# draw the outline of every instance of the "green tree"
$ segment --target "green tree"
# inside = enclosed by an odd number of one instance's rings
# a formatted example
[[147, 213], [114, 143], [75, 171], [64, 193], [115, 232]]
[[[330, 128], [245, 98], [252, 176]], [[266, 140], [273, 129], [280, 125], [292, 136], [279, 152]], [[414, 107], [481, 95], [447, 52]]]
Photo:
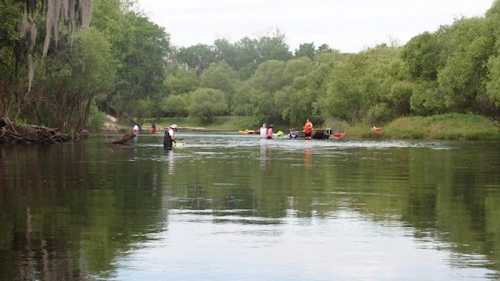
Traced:
[[456, 112], [465, 111], [475, 111], [480, 109], [476, 99], [486, 95], [486, 91], [485, 86], [488, 73], [488, 60], [493, 53], [495, 42], [488, 21], [482, 18], [460, 19], [449, 30], [453, 45], [453, 49], [448, 51], [449, 55], [446, 64], [440, 71], [438, 75], [439, 86], [445, 95], [446, 104], [451, 110]]
[[234, 69], [237, 70], [241, 69], [244, 65], [242, 63], [242, 54], [240, 49], [234, 44], [225, 39], [217, 39], [214, 43], [215, 48], [218, 55], [221, 60], [226, 63]]
[[218, 89], [224, 93], [226, 102], [228, 106], [228, 110], [231, 110], [232, 106], [232, 100], [237, 87], [238, 79], [238, 75], [228, 64], [224, 62], [218, 63], [213, 63], [205, 70], [201, 76], [201, 87], [206, 88]]
[[139, 13], [114, 5], [113, 9], [120, 9], [118, 18], [110, 17], [100, 21], [99, 27], [108, 34], [112, 32], [117, 34], [110, 36], [113, 51], [115, 59], [118, 63], [118, 69], [115, 84], [115, 90], [109, 94], [102, 105], [107, 111], [114, 112], [132, 117], [137, 108], [135, 104], [137, 100], [150, 100], [153, 102], [158, 102], [160, 98], [160, 94], [165, 92], [164, 85], [164, 81], [166, 72], [166, 63], [165, 59], [169, 51], [169, 37], [164, 29], [153, 23], [146, 17]]
[[308, 57], [311, 59], [313, 59], [316, 54], [316, 49], [314, 43], [302, 43], [304, 44], [300, 44], [298, 49], [296, 50], [295, 51], [295, 57]]
[[498, 56], [491, 57], [488, 64], [489, 74], [489, 80], [487, 83], [487, 93], [489, 97], [494, 103], [496, 107], [496, 108], [500, 108], [500, 56], [496, 55]]
[[255, 88], [262, 91], [275, 92], [282, 88], [286, 84], [284, 80], [284, 71], [286, 64], [285, 62], [276, 60], [269, 60], [259, 65], [252, 79], [252, 83]]
[[212, 63], [219, 61], [219, 58], [216, 51], [214, 47], [202, 44], [199, 44], [185, 48], [184, 47], [179, 49], [176, 59], [179, 64], [184, 64], [194, 71], [199, 75]]
[[435, 35], [426, 32], [413, 38], [408, 42], [403, 51], [402, 56], [403, 60], [408, 64], [410, 74], [413, 79], [436, 80], [437, 78], [439, 68], [441, 68], [443, 63], [441, 57], [442, 48], [439, 43]]
[[200, 85], [199, 79], [195, 72], [178, 67], [171, 73], [167, 77], [165, 81], [165, 86], [169, 95], [176, 95], [188, 93], [195, 90]]
[[96, 98], [107, 93], [112, 89], [116, 71], [116, 66], [112, 57], [111, 46], [102, 33], [91, 28], [77, 34], [72, 40], [59, 41], [59, 47], [57, 51], [52, 51], [46, 59], [46, 64], [37, 68], [37, 78], [35, 79], [30, 110], [24, 113], [29, 120], [36, 120], [36, 123], [57, 127], [63, 130], [73, 130], [77, 131], [81, 128], [88, 125], [88, 118], [92, 106]]
[[190, 94], [190, 103], [188, 108], [190, 117], [191, 116], [199, 119], [203, 122], [208, 123], [212, 121], [214, 117], [226, 113], [227, 109], [227, 105], [224, 97], [224, 93], [220, 90], [205, 88], [199, 88]]
[[438, 86], [436, 82], [421, 81], [415, 85], [413, 94], [411, 97], [411, 108], [414, 113], [421, 115], [429, 115], [442, 113], [446, 112], [446, 108], [445, 104], [444, 95], [438, 90]]
[[184, 117], [189, 114], [188, 110], [189, 102], [189, 94], [183, 94], [181, 95], [171, 95], [163, 98], [160, 104], [160, 108], [163, 116], [176, 117], [180, 116]]
[[288, 45], [285, 39], [285, 35], [277, 31], [270, 36], [266, 36], [259, 38], [257, 45], [257, 51], [259, 55], [259, 59], [258, 62], [262, 62], [270, 60], [278, 60], [285, 61], [292, 57]]

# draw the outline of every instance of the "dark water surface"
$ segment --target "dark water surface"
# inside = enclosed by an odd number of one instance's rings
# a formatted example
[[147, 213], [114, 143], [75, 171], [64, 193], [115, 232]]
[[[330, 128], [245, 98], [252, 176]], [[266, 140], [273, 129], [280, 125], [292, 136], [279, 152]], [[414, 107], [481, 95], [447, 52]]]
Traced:
[[104, 144], [106, 138], [93, 138], [84, 143], [42, 147], [0, 147], [0, 280], [255, 280], [259, 281], [296, 280], [498, 280], [500, 270], [500, 147], [494, 143], [382, 142], [261, 141], [253, 137], [243, 136], [186, 134], [182, 137], [186, 145], [166, 154], [163, 150], [160, 137], [141, 136], [134, 146], [114, 147]]

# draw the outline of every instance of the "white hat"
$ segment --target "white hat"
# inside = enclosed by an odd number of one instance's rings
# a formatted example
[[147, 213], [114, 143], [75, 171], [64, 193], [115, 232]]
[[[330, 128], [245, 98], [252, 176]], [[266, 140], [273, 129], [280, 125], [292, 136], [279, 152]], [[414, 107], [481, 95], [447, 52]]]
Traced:
[[177, 124], [173, 124], [169, 126], [170, 128], [175, 129], [177, 128]]

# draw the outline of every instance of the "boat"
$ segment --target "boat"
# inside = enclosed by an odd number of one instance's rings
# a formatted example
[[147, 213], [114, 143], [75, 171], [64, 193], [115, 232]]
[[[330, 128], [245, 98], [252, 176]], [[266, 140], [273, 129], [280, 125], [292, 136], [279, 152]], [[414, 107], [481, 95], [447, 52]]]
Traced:
[[240, 130], [239, 133], [239, 134], [244, 135], [252, 135], [257, 134], [257, 131], [253, 130], [249, 130], [248, 129], [244, 130]]
[[371, 130], [372, 134], [376, 136], [382, 136], [383, 134], [383, 128], [376, 127], [374, 126]]
[[346, 133], [344, 132], [336, 132], [331, 135], [330, 139], [340, 141], [338, 140], [342, 140], [346, 137]]

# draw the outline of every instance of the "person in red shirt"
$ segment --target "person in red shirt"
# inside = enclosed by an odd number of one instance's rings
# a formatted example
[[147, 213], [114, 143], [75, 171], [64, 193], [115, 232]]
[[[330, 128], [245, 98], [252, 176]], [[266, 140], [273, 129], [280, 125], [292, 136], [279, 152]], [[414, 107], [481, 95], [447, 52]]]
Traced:
[[309, 139], [310, 140], [312, 136], [313, 130], [313, 126], [312, 122], [308, 119], [307, 119], [305, 124], [304, 127], [304, 131], [305, 139]]
[[267, 128], [267, 132], [266, 137], [268, 139], [273, 139], [273, 125], [271, 125]]

